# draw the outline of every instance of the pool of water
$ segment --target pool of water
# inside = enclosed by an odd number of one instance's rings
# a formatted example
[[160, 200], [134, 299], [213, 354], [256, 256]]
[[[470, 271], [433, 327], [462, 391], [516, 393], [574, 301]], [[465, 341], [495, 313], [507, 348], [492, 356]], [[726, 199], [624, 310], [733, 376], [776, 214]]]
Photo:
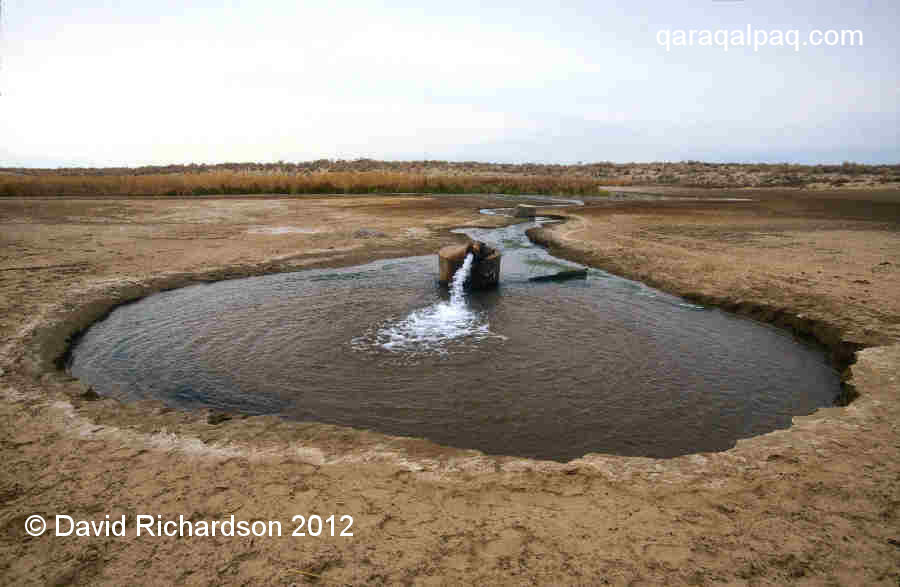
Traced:
[[500, 287], [492, 291], [462, 293], [455, 298], [437, 283], [437, 256], [386, 260], [349, 268], [312, 270], [226, 281], [160, 293], [121, 307], [90, 328], [71, 351], [70, 371], [102, 394], [128, 400], [154, 398], [180, 408], [205, 408], [251, 414], [275, 413], [291, 419], [323, 422], [429, 439], [442, 444], [500, 454], [564, 461], [592, 452], [661, 457], [728, 449], [735, 440], [790, 426], [791, 418], [831, 404], [840, 391], [839, 379], [818, 348], [805, 345], [779, 329], [701, 306], [592, 268], [584, 278], [557, 282], [531, 280], [578, 266], [553, 257], [524, 237], [530, 222], [499, 229], [471, 229], [463, 231], [503, 250]]

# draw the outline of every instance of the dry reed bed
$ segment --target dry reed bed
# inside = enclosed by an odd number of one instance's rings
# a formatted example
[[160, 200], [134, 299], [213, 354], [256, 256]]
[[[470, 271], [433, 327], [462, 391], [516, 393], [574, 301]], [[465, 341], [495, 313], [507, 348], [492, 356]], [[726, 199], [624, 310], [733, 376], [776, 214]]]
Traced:
[[65, 175], [53, 174], [21, 175], [0, 175], [0, 196], [11, 197], [74, 195], [137, 195], [160, 196], [260, 194], [460, 193], [588, 195], [605, 194], [596, 178], [537, 175], [432, 175], [392, 172], [321, 172], [297, 174], [283, 173], [256, 173], [225, 171], [195, 173], [173, 173], [142, 175]]

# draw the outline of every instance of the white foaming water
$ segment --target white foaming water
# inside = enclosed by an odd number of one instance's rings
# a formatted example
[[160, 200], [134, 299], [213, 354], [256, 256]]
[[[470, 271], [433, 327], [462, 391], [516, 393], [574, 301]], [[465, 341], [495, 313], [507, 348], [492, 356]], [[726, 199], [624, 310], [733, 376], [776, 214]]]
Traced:
[[464, 286], [470, 275], [474, 258], [473, 254], [469, 252], [460, 268], [455, 272], [450, 285], [450, 302], [438, 302], [427, 307], [413, 312], [402, 320], [385, 324], [374, 334], [374, 342], [367, 336], [353, 342], [358, 346], [367, 346], [365, 339], [384, 350], [414, 354], [447, 353], [447, 343], [457, 340], [479, 341], [489, 337], [504, 338], [490, 332], [489, 325], [478, 312], [474, 311], [467, 306]]
[[454, 274], [451, 284], [451, 299], [450, 304], [453, 306], [465, 306], [464, 291], [464, 286], [471, 273], [471, 269], [474, 259], [473, 253], [469, 252], [466, 256], [462, 265]]

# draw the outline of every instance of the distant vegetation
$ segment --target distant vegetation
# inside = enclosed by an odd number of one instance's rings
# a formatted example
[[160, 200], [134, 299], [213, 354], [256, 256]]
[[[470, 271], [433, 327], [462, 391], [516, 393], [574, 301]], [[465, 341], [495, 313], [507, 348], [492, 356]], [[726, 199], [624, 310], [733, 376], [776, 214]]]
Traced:
[[371, 171], [319, 171], [308, 173], [288, 173], [277, 171], [211, 171], [132, 174], [116, 173], [92, 173], [72, 174], [69, 169], [64, 173], [53, 172], [0, 175], [0, 196], [105, 195], [196, 195], [257, 194], [354, 194], [377, 193], [433, 193], [452, 194], [475, 193], [514, 194], [600, 195], [606, 194], [596, 179], [575, 176], [523, 175], [433, 175], [418, 173]]
[[900, 165], [865, 165], [847, 162], [841, 165], [724, 164], [689, 161], [674, 163], [614, 163], [606, 162], [572, 165], [524, 164], [430, 161], [379, 161], [359, 159], [355, 160], [324, 160], [296, 163], [227, 163], [212, 165], [177, 165], [128, 168], [78, 168], [44, 169], [0, 168], [0, 196], [107, 195], [172, 195], [386, 193], [484, 193], [578, 195], [605, 194], [604, 187], [630, 185], [676, 185], [688, 187], [862, 187], [900, 185]]

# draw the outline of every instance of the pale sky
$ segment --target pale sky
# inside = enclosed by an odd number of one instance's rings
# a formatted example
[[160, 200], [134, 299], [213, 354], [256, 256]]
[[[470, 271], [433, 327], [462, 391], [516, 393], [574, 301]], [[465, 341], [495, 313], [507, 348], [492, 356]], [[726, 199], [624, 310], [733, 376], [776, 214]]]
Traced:
[[[99, 1], [2, 0], [4, 13], [0, 81], [0, 166], [121, 165], [239, 161], [298, 161], [322, 158], [437, 159], [510, 162], [679, 161], [900, 162], [900, 8], [896, 0], [751, 0], [735, 1], [695, 0], [551, 2], [327, 2]], [[746, 29], [749, 24], [754, 30], [797, 29], [803, 41], [812, 29], [857, 29], [863, 33], [863, 47], [773, 47], [661, 47], [657, 41], [660, 29]]]

